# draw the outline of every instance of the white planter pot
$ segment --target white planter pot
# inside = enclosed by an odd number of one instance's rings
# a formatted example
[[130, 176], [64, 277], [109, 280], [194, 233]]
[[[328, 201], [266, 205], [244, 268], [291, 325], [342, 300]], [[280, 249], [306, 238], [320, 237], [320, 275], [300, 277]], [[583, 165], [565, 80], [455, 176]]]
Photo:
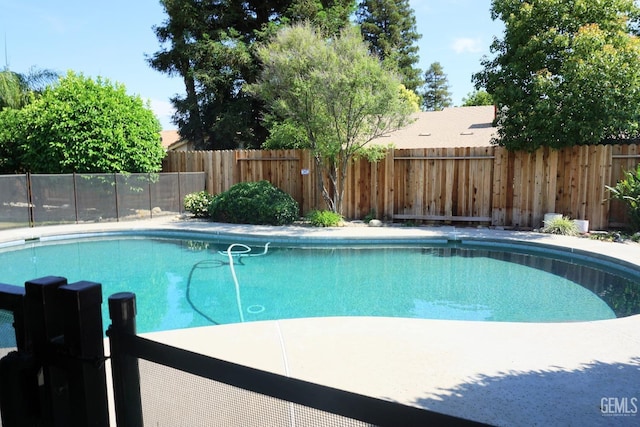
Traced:
[[587, 220], [573, 220], [579, 232], [584, 234], [589, 232], [589, 221]]
[[562, 214], [558, 213], [546, 213], [544, 216], [544, 221], [543, 225], [545, 225], [549, 222], [555, 219], [562, 218], [563, 216]]

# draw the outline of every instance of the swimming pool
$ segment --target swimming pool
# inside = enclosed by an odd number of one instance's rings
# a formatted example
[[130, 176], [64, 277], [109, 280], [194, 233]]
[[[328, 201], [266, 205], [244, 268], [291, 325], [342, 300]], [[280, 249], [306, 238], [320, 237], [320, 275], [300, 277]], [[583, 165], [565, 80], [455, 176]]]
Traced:
[[[228, 238], [154, 233], [114, 233], [80, 238], [31, 242], [18, 248], [4, 248], [0, 254], [2, 282], [20, 284], [26, 280], [47, 275], [64, 276], [71, 282], [85, 279], [102, 283], [104, 296], [123, 291], [136, 292], [138, 304], [138, 331], [143, 332], [250, 321], [323, 316], [381, 316], [460, 320], [548, 322], [608, 319], [640, 313], [638, 279], [625, 274], [614, 274], [608, 269], [573, 255], [532, 253], [530, 249], [512, 246], [503, 252], [496, 244], [480, 247], [444, 241], [429, 241], [407, 244], [394, 243], [326, 246], [274, 243], [265, 248], [267, 241], [250, 240], [251, 253], [230, 255], [224, 251], [235, 241]], [[244, 247], [238, 246], [233, 251], [242, 251]]]

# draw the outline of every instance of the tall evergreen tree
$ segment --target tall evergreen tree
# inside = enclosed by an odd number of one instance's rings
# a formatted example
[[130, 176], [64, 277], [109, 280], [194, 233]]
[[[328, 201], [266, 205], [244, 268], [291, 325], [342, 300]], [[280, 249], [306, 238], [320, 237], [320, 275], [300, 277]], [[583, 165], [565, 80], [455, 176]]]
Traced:
[[337, 35], [350, 23], [350, 18], [356, 10], [356, 0], [294, 0], [285, 13], [285, 22], [298, 23], [310, 22], [314, 27], [321, 29], [324, 33], [332, 35]]
[[282, 23], [299, 20], [309, 20], [328, 29], [339, 27], [342, 19], [347, 25], [355, 0], [249, 0], [240, 2], [233, 0], [214, 0], [205, 2], [198, 0], [160, 0], [169, 18], [154, 30], [162, 48], [148, 59], [150, 66], [161, 72], [182, 77], [185, 85], [185, 95], [177, 95], [171, 100], [177, 110], [172, 120], [178, 125], [181, 136], [194, 142], [198, 149], [224, 149], [242, 147], [259, 147], [266, 138], [267, 132], [262, 123], [262, 103], [242, 89], [246, 83], [254, 83], [260, 70], [259, 62], [254, 58], [253, 45], [271, 34]]
[[388, 63], [399, 72], [406, 88], [415, 91], [422, 85], [421, 70], [415, 67], [419, 60], [417, 41], [422, 37], [417, 31], [415, 14], [408, 0], [360, 0], [356, 16], [364, 39], [369, 43], [371, 52]]
[[423, 94], [423, 108], [428, 111], [438, 111], [453, 105], [447, 77], [443, 70], [442, 65], [438, 62], [434, 62], [426, 72], [424, 76], [425, 80], [425, 88]]

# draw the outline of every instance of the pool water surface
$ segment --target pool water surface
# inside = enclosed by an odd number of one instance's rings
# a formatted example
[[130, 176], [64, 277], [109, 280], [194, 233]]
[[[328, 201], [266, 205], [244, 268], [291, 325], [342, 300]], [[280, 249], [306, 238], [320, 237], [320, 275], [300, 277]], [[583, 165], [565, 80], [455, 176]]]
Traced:
[[[26, 280], [51, 275], [66, 277], [70, 283], [81, 280], [102, 283], [104, 299], [113, 293], [125, 291], [135, 292], [138, 306], [137, 326], [139, 333], [220, 324], [291, 318], [330, 316], [381, 316], [453, 320], [559, 322], [609, 319], [640, 312], [639, 307], [619, 307], [620, 295], [640, 289], [639, 284], [606, 271], [561, 260], [491, 249], [469, 249], [448, 245], [422, 246], [369, 246], [326, 248], [318, 247], [280, 247], [276, 245], [252, 244], [250, 253], [232, 256], [226, 253], [230, 242], [197, 240], [114, 236], [102, 238], [64, 240], [53, 243], [31, 243], [19, 250], [3, 250], [0, 254], [0, 269], [3, 283], [22, 284]], [[104, 326], [110, 324], [104, 308]]]

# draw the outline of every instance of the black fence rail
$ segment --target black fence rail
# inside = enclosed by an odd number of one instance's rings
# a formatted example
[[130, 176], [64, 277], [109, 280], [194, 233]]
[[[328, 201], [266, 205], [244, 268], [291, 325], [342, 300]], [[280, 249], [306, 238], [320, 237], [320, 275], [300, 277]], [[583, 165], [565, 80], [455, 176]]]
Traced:
[[[476, 422], [320, 385], [236, 364], [153, 341], [136, 335], [136, 316], [135, 294], [124, 292], [109, 297], [109, 311], [112, 323], [107, 332], [111, 349], [111, 364], [116, 425], [130, 427], [147, 425], [268, 426], [366, 426], [482, 425]], [[0, 360], [0, 414], [3, 427], [70, 426], [108, 427], [113, 421], [109, 416], [101, 306], [101, 284], [89, 282], [67, 283], [66, 278], [50, 276], [26, 282], [24, 287], [0, 284], [0, 311], [12, 312], [16, 338], [13, 350]]]
[[186, 194], [205, 190], [206, 174], [203, 172], [180, 172], [174, 173], [140, 174], [46, 174], [0, 175], [0, 229], [56, 224], [105, 221], [117, 221], [125, 219], [143, 219], [164, 215], [169, 215], [183, 212], [183, 199]]
[[[341, 390], [265, 371], [202, 355], [137, 336], [135, 320], [135, 294], [126, 292], [109, 297], [109, 310], [112, 323], [108, 331], [111, 348], [111, 360], [117, 425], [134, 427], [149, 425], [274, 426], [370, 426], [483, 425], [476, 422], [397, 403]], [[180, 384], [191, 384], [191, 390], [180, 389]]]

